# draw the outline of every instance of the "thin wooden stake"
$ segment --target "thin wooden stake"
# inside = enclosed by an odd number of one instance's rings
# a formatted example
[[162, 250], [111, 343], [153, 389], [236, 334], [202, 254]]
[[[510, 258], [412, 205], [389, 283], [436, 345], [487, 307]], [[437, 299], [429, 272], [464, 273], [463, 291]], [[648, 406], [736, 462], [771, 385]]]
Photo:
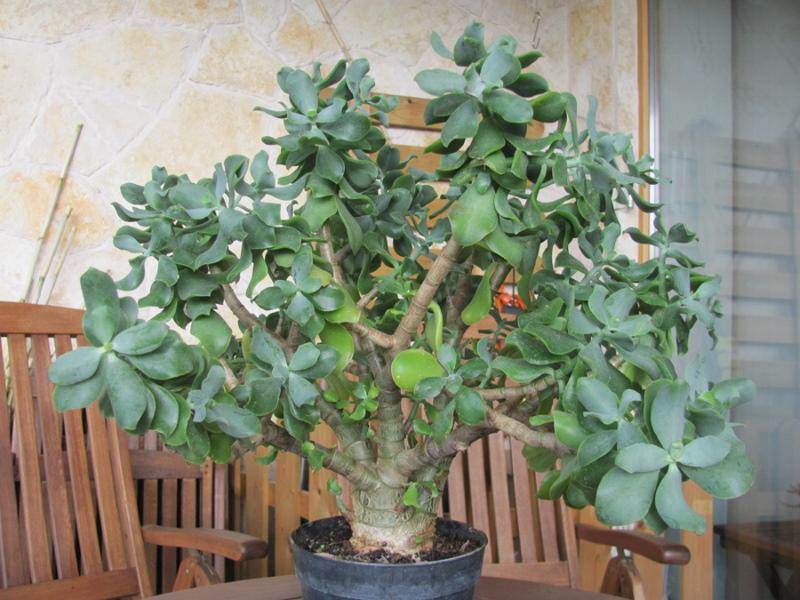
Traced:
[[46, 292], [41, 299], [41, 303], [46, 304], [49, 300], [68, 253], [76, 231], [76, 227], [72, 226], [68, 234], [65, 242], [63, 246], [63, 250], [57, 261]]
[[334, 23], [331, 16], [323, 2], [323, 0], [316, 0], [316, 3], [323, 17], [336, 41], [345, 57], [348, 61], [352, 61], [352, 56], [347, 46]]
[[57, 231], [55, 239], [47, 256], [43, 264], [43, 269], [37, 279], [34, 293], [31, 299], [38, 302], [41, 298], [41, 295], [45, 281], [52, 265], [57, 250], [61, 242], [66, 230], [66, 226], [73, 211], [73, 207], [68, 207]]
[[23, 294], [20, 300], [22, 302], [27, 302], [34, 280], [35, 271], [46, 235], [50, 227], [57, 205], [59, 199], [63, 190], [67, 175], [73, 159], [78, 141], [83, 127], [83, 123], [77, 124], [76, 133], [71, 148], [62, 170], [55, 190], [51, 200], [45, 220], [37, 240], [33, 259], [31, 263], [27, 274], [24, 280], [26, 282]]

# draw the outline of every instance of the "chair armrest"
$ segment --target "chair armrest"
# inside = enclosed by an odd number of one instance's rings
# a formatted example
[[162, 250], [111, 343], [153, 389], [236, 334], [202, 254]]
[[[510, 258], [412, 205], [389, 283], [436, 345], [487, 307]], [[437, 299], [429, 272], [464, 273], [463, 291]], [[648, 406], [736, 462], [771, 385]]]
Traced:
[[235, 561], [266, 557], [268, 550], [268, 545], [264, 540], [246, 534], [225, 530], [206, 528], [176, 528], [153, 525], [143, 525], [142, 530], [143, 538], [146, 543], [162, 546], [189, 549], [220, 555]]
[[683, 565], [688, 563], [691, 555], [689, 549], [684, 545], [653, 535], [638, 531], [607, 529], [583, 523], [575, 524], [577, 538], [594, 543], [602, 544], [624, 549], [662, 564]]

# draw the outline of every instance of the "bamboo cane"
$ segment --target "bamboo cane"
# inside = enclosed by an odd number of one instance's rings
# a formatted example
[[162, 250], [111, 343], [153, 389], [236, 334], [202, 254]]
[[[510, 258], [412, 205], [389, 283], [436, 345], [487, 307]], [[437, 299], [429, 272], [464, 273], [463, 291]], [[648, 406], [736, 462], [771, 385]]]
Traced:
[[45, 281], [50, 271], [56, 253], [65, 233], [67, 224], [73, 211], [73, 207], [68, 207], [63, 218], [62, 218], [57, 231], [55, 239], [47, 256], [43, 263], [43, 269], [37, 278], [36, 285], [32, 300], [36, 301], [40, 301]]
[[42, 304], [46, 304], [49, 300], [63, 266], [76, 232], [76, 227], [73, 225], [70, 229], [65, 241], [62, 251], [57, 260], [46, 291], [41, 299]]
[[22, 280], [26, 282], [22, 296], [20, 302], [27, 302], [34, 281], [35, 269], [38, 262], [46, 235], [50, 227], [57, 205], [59, 199], [63, 190], [67, 175], [73, 159], [78, 141], [83, 127], [82, 122], [77, 125], [75, 136], [72, 145], [59, 177], [58, 182], [47, 211], [46, 217], [37, 239], [33, 259], [29, 267], [27, 276]]

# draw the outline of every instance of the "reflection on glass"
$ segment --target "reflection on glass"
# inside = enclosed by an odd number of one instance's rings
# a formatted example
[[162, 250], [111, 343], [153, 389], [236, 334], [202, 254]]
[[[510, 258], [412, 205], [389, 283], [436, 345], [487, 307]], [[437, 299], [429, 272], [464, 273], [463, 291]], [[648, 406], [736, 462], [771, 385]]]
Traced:
[[[711, 271], [722, 273], [727, 317], [720, 327], [720, 342], [709, 359], [718, 377], [745, 376], [755, 379], [760, 391], [755, 402], [737, 407], [732, 418], [745, 424], [740, 432], [758, 469], [753, 489], [741, 499], [714, 504], [714, 598], [736, 599], [800, 598], [800, 365], [798, 358], [800, 274], [800, 40], [800, 3], [795, 0], [663, 0], [654, 3], [654, 46], [657, 68], [659, 140], [657, 150], [662, 174], [675, 183], [662, 186], [659, 199], [667, 205], [669, 220], [686, 220], [700, 235], [705, 259]], [[709, 348], [708, 340], [697, 339], [694, 350], [702, 352]], [[671, 596], [678, 598], [681, 586], [675, 585]], [[692, 560], [710, 560], [697, 554]]]

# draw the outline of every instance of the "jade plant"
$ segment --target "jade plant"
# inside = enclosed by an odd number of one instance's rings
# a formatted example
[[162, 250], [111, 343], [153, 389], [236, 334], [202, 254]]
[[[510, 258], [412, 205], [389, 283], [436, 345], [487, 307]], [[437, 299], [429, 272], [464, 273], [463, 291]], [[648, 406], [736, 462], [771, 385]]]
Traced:
[[[439, 139], [425, 149], [442, 157], [436, 174], [410, 167], [383, 134], [397, 99], [376, 94], [367, 60], [341, 61], [328, 71], [282, 68], [276, 80], [289, 99], [279, 107], [256, 109], [284, 122], [285, 136], [264, 138], [285, 175], [276, 179], [268, 153], [229, 156], [197, 182], [157, 166], [145, 184], [124, 183], [115, 210], [125, 223], [114, 236], [115, 246], [133, 254], [130, 273], [118, 282], [94, 268], [82, 275], [87, 345], [57, 358], [50, 371], [58, 410], [76, 409], [94, 402], [128, 432], [155, 431], [188, 461], [227, 460], [266, 445], [265, 464], [281, 450], [304, 456], [313, 469], [326, 468], [350, 482], [352, 504], [339, 503], [352, 528], [354, 548], [413, 553], [431, 543], [436, 510], [452, 459], [471, 443], [498, 430], [523, 442], [530, 468], [545, 472], [538, 494], [578, 508], [593, 504], [601, 521], [615, 526], [643, 520], [657, 533], [671, 527], [701, 532], [705, 522], [685, 502], [681, 486], [688, 478], [717, 498], [734, 498], [750, 488], [753, 468], [726, 414], [755, 393], [749, 380], [708, 381], [701, 357], [677, 369], [675, 358], [688, 352], [690, 331], [696, 326], [712, 334], [720, 311], [719, 282], [683, 249], [697, 237], [683, 225], [664, 225], [659, 206], [642, 199], [641, 188], [658, 182], [651, 157], [637, 158], [629, 135], [598, 131], [593, 100], [586, 121], [577, 120], [575, 96], [550, 90], [544, 78], [528, 69], [541, 53], [517, 51], [517, 41], [505, 35], [487, 46], [482, 25], [473, 23], [450, 49], [433, 33], [432, 48], [456, 68], [423, 70], [414, 79], [432, 98], [425, 110], [426, 123], [442, 123]], [[653, 216], [651, 232], [621, 228], [616, 207], [632, 204]], [[497, 310], [492, 299], [513, 275], [522, 308], [512, 314]], [[653, 258], [640, 263], [616, 251], [622, 234], [650, 247]], [[335, 448], [313, 442], [308, 435], [324, 422], [337, 436]], [[148, 291], [136, 300], [117, 293], [142, 287], [149, 266]], [[546, 136], [527, 135], [533, 121], [546, 124]], [[436, 192], [434, 181], [447, 181], [445, 193]], [[151, 318], [140, 318], [138, 307], [149, 307]], [[329, 491], [342, 492], [335, 479]]]

